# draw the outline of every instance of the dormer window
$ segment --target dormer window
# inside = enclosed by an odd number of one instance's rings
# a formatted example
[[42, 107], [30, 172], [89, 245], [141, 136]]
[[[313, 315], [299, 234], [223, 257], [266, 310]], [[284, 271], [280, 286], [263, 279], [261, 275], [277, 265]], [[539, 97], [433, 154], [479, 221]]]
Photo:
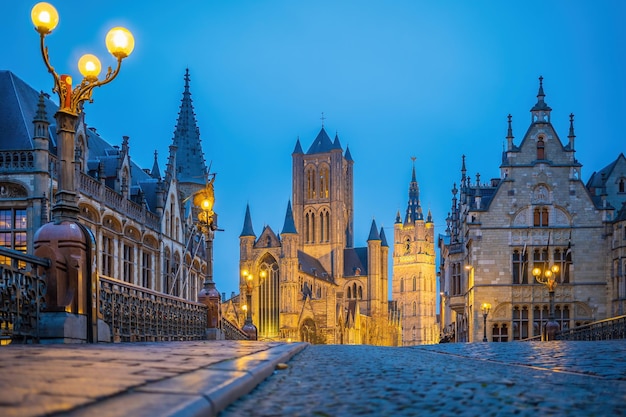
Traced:
[[621, 193], [625, 193], [626, 191], [626, 181], [624, 178], [620, 178], [618, 182], [618, 192]]
[[544, 139], [543, 137], [539, 137], [537, 143], [537, 158], [538, 160], [542, 160], [545, 159], [545, 144]]

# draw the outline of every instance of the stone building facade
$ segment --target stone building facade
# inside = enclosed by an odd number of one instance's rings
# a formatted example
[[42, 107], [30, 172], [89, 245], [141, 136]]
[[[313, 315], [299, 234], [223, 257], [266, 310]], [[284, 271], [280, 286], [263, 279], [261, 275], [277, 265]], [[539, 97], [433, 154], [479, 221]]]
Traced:
[[416, 178], [414, 165], [409, 190], [409, 197], [406, 213], [403, 221], [398, 211], [394, 226], [394, 248], [392, 258], [392, 297], [401, 318], [402, 330], [402, 344], [406, 346], [437, 343], [439, 339], [439, 329], [436, 310], [437, 292], [434, 226], [430, 210], [425, 218], [421, 207], [419, 186]]
[[[266, 225], [257, 237], [253, 229], [250, 207], [247, 207], [240, 242], [241, 294], [246, 294], [248, 277], [251, 281], [253, 322], [257, 326], [259, 339], [305, 341], [321, 343], [395, 345], [399, 343], [399, 323], [388, 310], [388, 246], [384, 232], [372, 221], [366, 247], [354, 247], [353, 243], [353, 160], [347, 147], [344, 153], [337, 135], [332, 141], [323, 127], [305, 154], [298, 139], [292, 155], [292, 199], [287, 206], [284, 225], [279, 235]], [[242, 304], [237, 296], [235, 307], [226, 311], [227, 316], [240, 309]]]
[[[445, 235], [439, 236], [442, 337], [446, 340], [465, 342], [481, 341], [485, 334], [488, 340], [500, 342], [524, 339], [540, 335], [548, 316], [549, 301], [547, 286], [537, 282], [531, 271], [535, 268], [542, 272], [555, 265], [560, 268], [556, 275], [555, 314], [561, 330], [612, 316], [623, 307], [623, 274], [624, 251], [623, 212], [625, 171], [623, 154], [608, 167], [593, 176], [586, 186], [582, 180], [582, 165], [575, 157], [574, 115], [570, 115], [570, 127], [566, 142], [561, 141], [551, 122], [551, 110], [546, 101], [541, 77], [536, 102], [532, 109], [530, 126], [519, 143], [514, 142], [511, 115], [508, 121], [507, 145], [503, 152], [499, 178], [483, 181], [477, 173], [474, 180], [467, 174], [466, 161], [463, 156], [460, 183], [452, 188], [452, 205]], [[484, 302], [492, 306], [485, 323], [481, 307]]]
[[[131, 158], [131, 139], [123, 136], [121, 146], [112, 145], [99, 135], [96, 129], [88, 126], [85, 112], [81, 113], [76, 128], [74, 169], [79, 209], [79, 221], [91, 231], [95, 239], [97, 270], [98, 274], [157, 291], [195, 301], [206, 275], [212, 272], [211, 250], [214, 231], [202, 234], [196, 226], [198, 211], [187, 198], [205, 187], [210, 177], [203, 155], [189, 88], [189, 74], [187, 70], [183, 95], [174, 136], [170, 146], [166, 169], [162, 177], [155, 151], [152, 169], [142, 169]], [[57, 141], [54, 116], [58, 107], [46, 95], [36, 91], [10, 71], [0, 71], [0, 245], [32, 254], [34, 233], [51, 219], [51, 209], [58, 184], [57, 171]]]

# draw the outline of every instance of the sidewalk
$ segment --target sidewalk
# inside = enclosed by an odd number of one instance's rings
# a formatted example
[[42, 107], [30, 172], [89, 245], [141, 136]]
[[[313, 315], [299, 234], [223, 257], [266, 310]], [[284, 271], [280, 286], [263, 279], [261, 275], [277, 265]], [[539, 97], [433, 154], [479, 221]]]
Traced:
[[305, 347], [304, 343], [287, 344], [264, 342], [218, 341], [73, 345], [12, 345], [0, 347], [0, 417], [18, 416], [22, 417], [52, 415], [75, 416], [212, 416], [252, 389], [272, 373], [278, 363], [286, 362]]

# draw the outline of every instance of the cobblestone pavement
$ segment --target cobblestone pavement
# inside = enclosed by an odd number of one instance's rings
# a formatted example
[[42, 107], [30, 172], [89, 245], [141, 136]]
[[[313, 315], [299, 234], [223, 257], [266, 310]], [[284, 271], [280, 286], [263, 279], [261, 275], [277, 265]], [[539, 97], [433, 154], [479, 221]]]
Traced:
[[604, 341], [600, 342], [555, 342], [446, 344], [407, 348], [325, 345], [309, 346], [291, 360], [286, 370], [277, 371], [253, 391], [237, 401], [220, 413], [220, 417], [243, 416], [351, 416], [360, 415], [383, 416], [510, 416], [613, 416], [626, 415], [626, 341]]
[[307, 345], [257, 342], [215, 341], [138, 343], [129, 344], [10, 345], [0, 347], [0, 416], [99, 416], [211, 416], [251, 390], [274, 371], [277, 364], [285, 361]]

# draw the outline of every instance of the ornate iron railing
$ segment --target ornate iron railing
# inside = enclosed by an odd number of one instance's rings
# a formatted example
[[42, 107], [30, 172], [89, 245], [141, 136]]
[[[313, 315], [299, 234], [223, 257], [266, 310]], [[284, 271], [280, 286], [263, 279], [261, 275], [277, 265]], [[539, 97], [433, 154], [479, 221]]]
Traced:
[[111, 341], [116, 342], [200, 340], [204, 338], [207, 325], [207, 313], [205, 305], [154, 291], [112, 278], [104, 276], [99, 276], [99, 316], [109, 327], [111, 331]]
[[556, 337], [557, 340], [575, 340], [590, 341], [603, 340], [626, 339], [626, 315], [616, 317], [595, 322], [569, 329], [557, 332]]
[[222, 317], [222, 330], [224, 333], [224, 338], [227, 340], [249, 340], [249, 336], [245, 333], [233, 323], [224, 317]]
[[0, 247], [0, 297], [0, 337], [1, 341], [20, 339], [24, 341], [31, 340], [37, 342], [39, 338], [39, 319], [41, 309], [45, 307], [44, 297], [46, 290], [45, 276], [38, 276], [38, 267], [49, 268], [50, 260], [36, 257], [6, 248]]

